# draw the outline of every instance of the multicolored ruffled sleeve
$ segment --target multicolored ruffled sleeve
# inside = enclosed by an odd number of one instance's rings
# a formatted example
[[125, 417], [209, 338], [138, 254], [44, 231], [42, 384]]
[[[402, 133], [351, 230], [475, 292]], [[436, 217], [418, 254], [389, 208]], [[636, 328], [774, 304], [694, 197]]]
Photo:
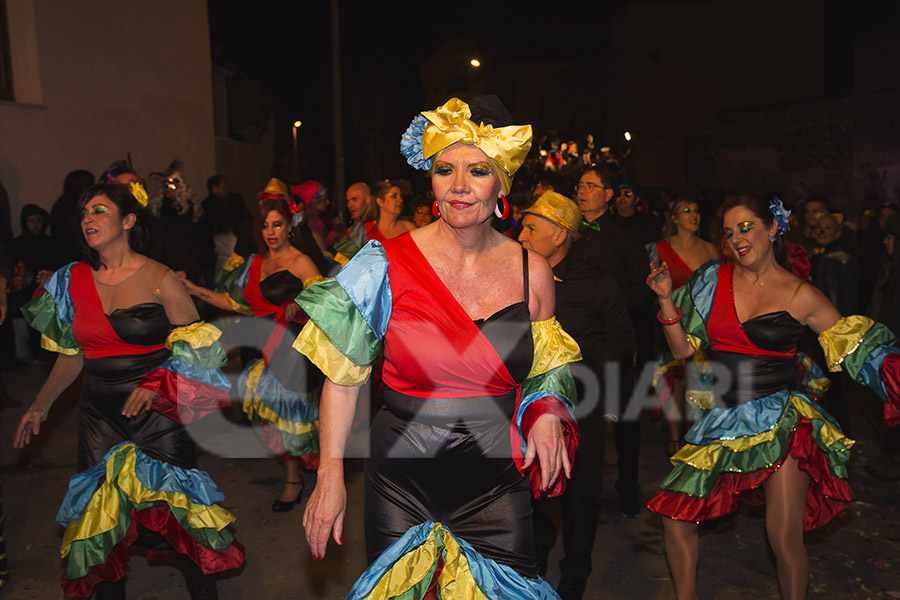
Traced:
[[[564, 331], [554, 316], [544, 321], [532, 322], [532, 334], [534, 349], [534, 358], [531, 370], [522, 387], [521, 397], [511, 428], [513, 458], [521, 473], [527, 446], [526, 441], [531, 428], [541, 415], [552, 414], [560, 418], [570, 461], [574, 460], [574, 454], [578, 444], [578, 429], [572, 412], [576, 399], [574, 378], [569, 364], [581, 360], [581, 352], [575, 340]], [[565, 477], [559, 477], [549, 490], [541, 490], [541, 466], [536, 462], [529, 467], [529, 476], [535, 497], [547, 497], [561, 494], [565, 488]]]
[[[692, 275], [684, 285], [672, 292], [672, 300], [682, 314], [680, 324], [695, 351], [689, 360], [697, 365], [701, 381], [708, 372], [704, 350], [709, 348], [709, 341], [706, 328], [718, 279], [718, 273], [721, 263], [710, 262]], [[660, 402], [665, 402], [671, 394], [674, 378], [683, 376], [685, 361], [674, 358], [671, 352], [667, 350], [659, 354], [653, 380]], [[713, 394], [705, 390], [686, 390], [685, 397], [688, 402], [703, 409], [710, 409], [714, 404]], [[661, 384], [664, 379], [667, 384]]]
[[294, 349], [308, 357], [332, 382], [345, 386], [359, 386], [366, 382], [371, 370], [371, 366], [381, 351], [383, 338], [391, 315], [392, 298], [388, 277], [388, 265], [385, 253], [380, 243], [375, 240], [366, 245], [334, 278], [309, 286], [295, 300], [310, 318], [293, 344]]
[[253, 311], [244, 298], [244, 290], [247, 284], [250, 267], [256, 255], [252, 254], [246, 259], [233, 253], [216, 275], [215, 282], [218, 290], [225, 293], [233, 311], [243, 314], [252, 315]]
[[231, 385], [220, 369], [227, 363], [226, 354], [219, 341], [222, 332], [214, 326], [205, 322], [197, 322], [173, 329], [167, 337], [166, 346], [171, 352], [171, 356], [142, 380], [138, 387], [150, 390], [160, 395], [153, 402], [152, 409], [180, 423], [191, 423], [230, 403], [229, 392]]
[[82, 352], [73, 334], [72, 326], [74, 319], [74, 306], [69, 293], [69, 285], [72, 267], [78, 263], [71, 263], [55, 272], [44, 286], [42, 292], [21, 308], [22, 313], [27, 323], [41, 333], [41, 346], [45, 349], [67, 355], [78, 355]]
[[245, 560], [244, 550], [226, 528], [235, 519], [232, 514], [218, 505], [225, 497], [206, 472], [195, 469], [186, 469], [149, 457], [131, 442], [124, 442], [109, 450], [97, 465], [76, 475], [70, 480], [68, 492], [55, 520], [66, 528], [61, 549], [66, 565], [63, 581], [65, 595], [89, 598], [95, 585], [103, 581], [118, 581], [127, 574], [128, 548], [137, 538], [141, 528], [160, 534], [171, 547], [166, 550], [147, 550], [161, 558], [174, 553], [190, 557], [205, 575], [239, 567]]
[[842, 318], [830, 328], [819, 335], [819, 342], [824, 349], [828, 370], [836, 373], [843, 367], [854, 380], [873, 389], [885, 403], [884, 416], [886, 423], [891, 426], [900, 425], [900, 348], [896, 347], [896, 339], [890, 330], [882, 324], [860, 315], [855, 315]]

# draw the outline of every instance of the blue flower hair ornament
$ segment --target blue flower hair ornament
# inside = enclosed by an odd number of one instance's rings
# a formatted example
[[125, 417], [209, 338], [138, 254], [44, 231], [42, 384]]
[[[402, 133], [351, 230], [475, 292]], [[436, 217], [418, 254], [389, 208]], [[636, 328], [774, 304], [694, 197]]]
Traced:
[[414, 117], [410, 125], [401, 137], [400, 147], [401, 153], [405, 156], [408, 163], [413, 167], [420, 170], [430, 170], [433, 164], [431, 159], [425, 159], [423, 155], [422, 136], [429, 122], [425, 117], [420, 114]]
[[789, 229], [788, 217], [793, 213], [786, 209], [780, 199], [775, 195], [769, 206], [769, 210], [773, 215], [777, 224], [777, 231], [778, 235], [784, 235]]

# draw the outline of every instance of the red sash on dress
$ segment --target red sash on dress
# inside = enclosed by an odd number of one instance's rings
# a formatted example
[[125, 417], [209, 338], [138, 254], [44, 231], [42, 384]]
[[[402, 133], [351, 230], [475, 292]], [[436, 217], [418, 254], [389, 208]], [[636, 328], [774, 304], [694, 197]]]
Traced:
[[659, 259], [667, 263], [673, 282], [673, 289], [677, 289], [684, 285], [691, 276], [693, 272], [690, 268], [673, 249], [667, 240], [656, 241], [656, 252]]
[[90, 266], [83, 262], [72, 266], [69, 285], [69, 293], [75, 308], [74, 319], [72, 328], [74, 336], [87, 359], [144, 354], [160, 350], [166, 347], [165, 343], [150, 345], [137, 345], [126, 343], [116, 334], [103, 310], [101, 301], [94, 282]]
[[707, 331], [710, 342], [710, 346], [713, 350], [758, 356], [788, 358], [795, 356], [797, 349], [787, 352], [780, 352], [762, 349], [750, 341], [737, 317], [734, 301], [732, 277], [733, 277], [734, 265], [723, 265], [718, 269], [717, 283], [707, 324]]
[[438, 277], [410, 235], [406, 233], [383, 244], [389, 266], [388, 273], [393, 300], [391, 318], [384, 337], [385, 357], [383, 382], [402, 394], [425, 398], [459, 398], [471, 396], [501, 396], [519, 387], [493, 346]]

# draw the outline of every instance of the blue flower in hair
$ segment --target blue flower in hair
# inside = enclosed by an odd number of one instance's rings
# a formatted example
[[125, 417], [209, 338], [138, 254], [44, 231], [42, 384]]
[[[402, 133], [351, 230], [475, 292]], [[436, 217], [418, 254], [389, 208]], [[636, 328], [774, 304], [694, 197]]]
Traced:
[[780, 199], [775, 195], [769, 205], [769, 209], [776, 221], [777, 225], [777, 234], [782, 235], [789, 230], [788, 217], [793, 213], [786, 209]]
[[408, 163], [416, 169], [425, 170], [430, 170], [432, 166], [432, 159], [425, 159], [423, 155], [422, 138], [424, 132], [429, 122], [425, 117], [420, 114], [412, 119], [412, 122], [401, 138], [400, 147], [401, 152], [406, 158]]

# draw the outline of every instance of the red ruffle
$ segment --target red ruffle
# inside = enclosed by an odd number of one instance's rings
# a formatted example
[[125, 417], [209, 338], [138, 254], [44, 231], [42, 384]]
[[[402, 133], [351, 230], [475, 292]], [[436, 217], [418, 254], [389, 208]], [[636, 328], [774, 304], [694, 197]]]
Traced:
[[[763, 504], [765, 500], [764, 490], [761, 486], [782, 464], [787, 454], [774, 466], [751, 473], [724, 472], [719, 475], [708, 497], [698, 498], [675, 492], [659, 490], [647, 506], [652, 511], [674, 519], [698, 522], [723, 517], [735, 511], [739, 500], [754, 504]], [[811, 479], [807, 494], [804, 516], [804, 529], [809, 530], [821, 527], [854, 501], [855, 497], [847, 481], [831, 474], [825, 453], [817, 446], [812, 437], [812, 423], [803, 418], [791, 437], [788, 453], [798, 460], [799, 467], [810, 475]]]
[[165, 368], [157, 368], [146, 376], [138, 386], [154, 392], [159, 395], [153, 402], [152, 409], [179, 423], [190, 424], [231, 403], [228, 392], [214, 386], [194, 381]]
[[129, 558], [127, 551], [138, 537], [137, 529], [138, 525], [161, 534], [172, 547], [171, 550], [146, 549], [148, 557], [155, 560], [177, 561], [178, 554], [188, 557], [199, 566], [203, 574], [215, 573], [240, 567], [244, 563], [245, 555], [243, 547], [235, 541], [221, 552], [217, 552], [199, 543], [184, 530], [169, 509], [168, 504], [161, 503], [139, 511], [132, 509], [132, 520], [126, 535], [111, 551], [103, 564], [92, 567], [86, 576], [73, 580], [63, 578], [64, 592], [67, 596], [89, 597], [95, 585], [103, 581], [117, 581], [126, 575]]
[[892, 353], [885, 357], [882, 363], [880, 370], [881, 377], [888, 395], [888, 399], [884, 407], [884, 420], [890, 426], [895, 426], [900, 425], [900, 354]]
[[[522, 429], [526, 439], [533, 425], [540, 416], [550, 414], [557, 416], [561, 422], [566, 449], [570, 463], [574, 465], [574, 458], [579, 440], [579, 430], [568, 409], [556, 397], [548, 396], [535, 401], [526, 408], [522, 420]], [[541, 468], [539, 462], [536, 458], [529, 468], [529, 477], [534, 498], [546, 498], [560, 495], [565, 491], [566, 479], [565, 473], [561, 471], [556, 481], [546, 490], [541, 490]]]

